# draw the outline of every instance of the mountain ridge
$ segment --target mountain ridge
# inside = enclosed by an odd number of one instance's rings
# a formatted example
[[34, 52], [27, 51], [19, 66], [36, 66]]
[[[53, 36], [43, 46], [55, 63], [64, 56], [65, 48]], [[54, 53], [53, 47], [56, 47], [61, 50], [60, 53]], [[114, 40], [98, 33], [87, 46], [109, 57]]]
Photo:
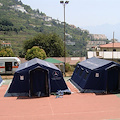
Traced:
[[120, 43], [120, 33], [119, 35], [120, 31], [119, 33], [120, 27], [120, 23], [114, 24], [106, 24], [108, 23], [100, 25], [92, 26], [83, 27], [84, 29], [88, 29], [90, 33], [95, 34], [99, 34], [97, 33], [101, 34], [105, 34], [109, 40], [113, 39], [113, 31], [115, 35], [114, 34], [115, 39], [117, 39]]

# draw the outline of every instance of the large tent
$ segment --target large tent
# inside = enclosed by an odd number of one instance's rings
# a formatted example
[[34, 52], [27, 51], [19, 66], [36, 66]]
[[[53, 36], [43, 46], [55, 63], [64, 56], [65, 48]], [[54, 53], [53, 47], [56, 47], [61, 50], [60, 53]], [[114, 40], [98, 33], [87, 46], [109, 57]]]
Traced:
[[91, 92], [100, 93], [104, 92], [106, 93], [120, 90], [120, 65], [112, 61], [101, 59], [93, 57], [91, 58], [86, 60], [79, 63], [78, 63], [72, 76], [70, 80], [80, 91], [81, 92]]
[[54, 64], [47, 62], [43, 60], [37, 59], [39, 58], [35, 58], [22, 64], [20, 64], [19, 68], [17, 70], [14, 75], [13, 79], [5, 95], [6, 96], [40, 96], [49, 96], [52, 92], [56, 92], [60, 90], [64, 92], [70, 92], [65, 82], [61, 72]]

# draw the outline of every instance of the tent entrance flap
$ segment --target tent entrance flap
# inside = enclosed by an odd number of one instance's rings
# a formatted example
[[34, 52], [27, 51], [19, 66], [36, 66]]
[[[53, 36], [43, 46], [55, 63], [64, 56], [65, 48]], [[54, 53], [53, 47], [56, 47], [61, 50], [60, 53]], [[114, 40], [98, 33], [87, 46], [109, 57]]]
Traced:
[[119, 70], [119, 75], [118, 86], [118, 90], [120, 90], [120, 72]]
[[36, 68], [30, 71], [30, 90], [29, 94], [31, 97], [34, 96], [39, 96], [37, 97], [44, 96], [49, 96], [49, 88], [48, 75], [48, 71], [43, 69], [39, 67], [37, 68]]
[[120, 75], [119, 68], [117, 66], [116, 67], [110, 68], [108, 71], [108, 75], [107, 86], [107, 90], [108, 92], [112, 91], [116, 91], [119, 90], [120, 86], [119, 84], [120, 80], [119, 76], [120, 77], [119, 73]]

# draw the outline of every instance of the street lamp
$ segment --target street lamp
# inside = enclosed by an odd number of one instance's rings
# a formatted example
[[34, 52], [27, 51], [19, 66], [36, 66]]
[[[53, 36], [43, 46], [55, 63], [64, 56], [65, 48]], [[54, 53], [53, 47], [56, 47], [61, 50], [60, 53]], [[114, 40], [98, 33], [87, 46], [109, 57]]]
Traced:
[[[65, 69], [66, 57], [66, 45], [65, 47], [66, 42], [65, 31], [65, 5], [69, 3], [69, 1], [65, 1], [64, 3], [64, 1], [60, 1], [61, 4], [63, 4], [64, 10], [64, 71]], [[65, 74], [65, 71], [64, 72]]]

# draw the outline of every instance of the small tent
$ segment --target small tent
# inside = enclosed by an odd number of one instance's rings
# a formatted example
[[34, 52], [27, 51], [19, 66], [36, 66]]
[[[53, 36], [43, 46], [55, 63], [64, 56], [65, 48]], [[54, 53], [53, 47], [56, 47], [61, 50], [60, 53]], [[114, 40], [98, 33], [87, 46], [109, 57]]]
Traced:
[[72, 76], [70, 80], [80, 91], [81, 92], [91, 92], [100, 93], [105, 92], [105, 93], [109, 92], [116, 91], [120, 90], [120, 65], [112, 61], [101, 59], [93, 57], [91, 58], [86, 60], [79, 63], [78, 63]]
[[2, 85], [2, 81], [3, 81], [0, 75], [0, 87]]
[[6, 96], [39, 96], [48, 96], [53, 92], [57, 92], [58, 90], [62, 90], [64, 92], [70, 92], [65, 82], [61, 72], [54, 64], [47, 62], [43, 60], [37, 59], [39, 58], [35, 58], [22, 64], [20, 64], [20, 65], [15, 73], [12, 81], [5, 95]]

